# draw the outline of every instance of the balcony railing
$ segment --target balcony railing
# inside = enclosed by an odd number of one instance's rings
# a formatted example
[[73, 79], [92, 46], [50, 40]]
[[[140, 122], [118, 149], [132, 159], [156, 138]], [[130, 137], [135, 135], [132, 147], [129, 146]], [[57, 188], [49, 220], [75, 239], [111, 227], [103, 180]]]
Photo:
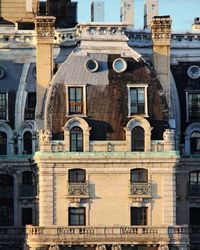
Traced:
[[19, 188], [19, 196], [22, 197], [33, 197], [37, 195], [37, 190], [36, 185], [20, 185]]
[[188, 184], [188, 195], [193, 196], [200, 196], [200, 185], [198, 184]]
[[130, 194], [131, 196], [142, 197], [151, 197], [151, 184], [149, 183], [136, 183], [130, 182]]
[[89, 186], [88, 182], [84, 182], [86, 183], [68, 183], [68, 196], [77, 197], [88, 197], [89, 195]]
[[48, 237], [49, 242], [65, 242], [65, 244], [94, 244], [99, 242], [103, 242], [105, 244], [116, 242], [119, 244], [141, 244], [145, 242], [150, 242], [153, 244], [159, 244], [160, 241], [167, 242], [172, 241], [175, 243], [180, 242], [188, 244], [189, 240], [188, 235], [188, 230], [187, 226], [161, 227], [138, 226], [132, 227], [42, 227], [28, 226], [26, 231], [27, 235], [27, 242], [36, 243], [44, 242], [43, 239]]

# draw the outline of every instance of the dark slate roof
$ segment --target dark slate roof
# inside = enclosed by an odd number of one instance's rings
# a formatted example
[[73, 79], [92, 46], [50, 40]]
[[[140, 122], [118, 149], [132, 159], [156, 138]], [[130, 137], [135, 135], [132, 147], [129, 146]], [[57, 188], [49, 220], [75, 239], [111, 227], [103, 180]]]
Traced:
[[12, 61], [0, 61], [0, 67], [2, 67], [5, 71], [5, 75], [4, 77], [0, 79], [0, 90], [1, 92], [16, 91], [18, 90], [19, 83], [23, 67], [23, 64], [21, 63], [15, 63]]

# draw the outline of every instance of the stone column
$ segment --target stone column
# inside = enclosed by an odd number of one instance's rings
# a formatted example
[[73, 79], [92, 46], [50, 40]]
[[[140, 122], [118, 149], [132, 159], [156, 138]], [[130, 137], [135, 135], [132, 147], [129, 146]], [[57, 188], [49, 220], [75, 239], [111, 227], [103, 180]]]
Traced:
[[167, 97], [168, 107], [171, 107], [170, 94], [170, 51], [171, 29], [171, 24], [172, 22], [170, 16], [159, 16], [153, 18], [151, 23], [151, 27], [153, 46], [153, 52], [154, 66], [157, 72], [158, 77], [165, 93], [166, 97]]
[[55, 21], [55, 17], [49, 16], [37, 16], [35, 19], [35, 25], [36, 47], [36, 60], [37, 78], [37, 82], [36, 89], [37, 97], [36, 114], [37, 128], [39, 129], [43, 127], [44, 101], [45, 94], [48, 87], [48, 85], [52, 78], [53, 74], [53, 47], [54, 33]]

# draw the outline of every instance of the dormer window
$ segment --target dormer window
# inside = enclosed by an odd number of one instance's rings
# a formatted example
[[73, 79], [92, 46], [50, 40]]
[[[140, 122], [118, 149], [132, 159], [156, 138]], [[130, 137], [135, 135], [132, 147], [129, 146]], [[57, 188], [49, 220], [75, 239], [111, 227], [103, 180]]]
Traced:
[[133, 84], [135, 85], [128, 85], [128, 115], [130, 116], [139, 115], [146, 116], [148, 115], [147, 106], [147, 85], [143, 85], [137, 84], [138, 85]]
[[86, 110], [85, 103], [86, 102], [85, 98], [85, 86], [69, 86], [68, 89], [67, 93], [68, 99], [67, 111], [67, 115], [84, 115], [86, 114]]

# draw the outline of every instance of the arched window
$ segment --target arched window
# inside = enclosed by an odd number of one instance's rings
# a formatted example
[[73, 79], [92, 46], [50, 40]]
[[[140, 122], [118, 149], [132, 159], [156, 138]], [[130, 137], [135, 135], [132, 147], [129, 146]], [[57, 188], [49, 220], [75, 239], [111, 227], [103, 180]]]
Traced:
[[192, 133], [190, 138], [191, 148], [191, 153], [194, 154], [200, 154], [200, 132], [196, 132], [198, 131]]
[[148, 182], [148, 170], [140, 168], [136, 169], [131, 169], [131, 183], [137, 183]]
[[26, 131], [23, 136], [23, 144], [24, 154], [32, 154], [32, 136], [31, 132], [27, 131]]
[[81, 128], [79, 127], [73, 127], [70, 131], [70, 151], [75, 152], [82, 152], [83, 150], [83, 132]]
[[144, 129], [142, 127], [136, 126], [138, 127], [134, 127], [132, 130], [132, 151], [144, 151]]
[[14, 216], [14, 202], [13, 198], [14, 190], [14, 186], [13, 177], [9, 175], [5, 174], [0, 174], [0, 226], [13, 226]]
[[6, 133], [2, 132], [0, 132], [0, 155], [7, 155], [7, 137]]
[[69, 171], [69, 175], [68, 177], [69, 183], [85, 183], [86, 181], [86, 171], [83, 169], [72, 169], [70, 170]]

